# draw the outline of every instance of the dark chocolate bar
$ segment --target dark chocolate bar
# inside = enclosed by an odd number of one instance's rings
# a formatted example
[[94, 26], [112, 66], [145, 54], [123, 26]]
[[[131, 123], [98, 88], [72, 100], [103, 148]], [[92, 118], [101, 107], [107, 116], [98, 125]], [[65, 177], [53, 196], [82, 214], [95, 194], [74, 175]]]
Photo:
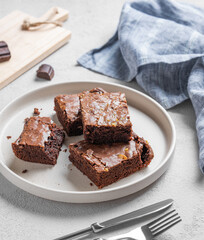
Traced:
[[8, 61], [11, 57], [11, 55], [7, 44], [5, 43], [7, 42], [1, 41], [0, 42], [0, 63], [6, 61]]
[[37, 77], [42, 78], [47, 80], [51, 80], [54, 76], [54, 69], [52, 68], [53, 67], [47, 64], [42, 64], [44, 65], [41, 65], [37, 71]]

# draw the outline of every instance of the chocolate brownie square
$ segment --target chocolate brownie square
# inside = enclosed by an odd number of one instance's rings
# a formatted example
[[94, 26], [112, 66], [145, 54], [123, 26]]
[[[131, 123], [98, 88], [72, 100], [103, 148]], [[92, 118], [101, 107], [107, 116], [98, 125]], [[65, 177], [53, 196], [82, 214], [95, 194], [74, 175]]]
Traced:
[[147, 167], [150, 163], [154, 156], [153, 151], [148, 142], [141, 138], [136, 135], [134, 135], [128, 143], [115, 143], [107, 145], [108, 144], [99, 145], [91, 144], [84, 140], [77, 143], [70, 144], [69, 147], [70, 154], [69, 158], [72, 163], [84, 174], [99, 188], [102, 188], [115, 182], [143, 168]]
[[63, 94], [56, 96], [54, 100], [55, 106], [55, 110], [59, 121], [62, 125], [65, 131], [67, 132], [68, 136], [74, 136], [81, 135], [83, 132], [82, 120], [81, 113], [79, 97], [81, 95], [89, 93], [99, 93], [104, 92], [106, 91], [100, 88], [95, 88], [89, 91], [85, 91], [82, 93], [78, 94], [66, 95], [68, 94]]
[[114, 93], [102, 93], [98, 94], [94, 93], [90, 93], [80, 96], [81, 112], [82, 116], [83, 130], [85, 140], [91, 143], [98, 144], [110, 143], [119, 142], [127, 142], [131, 139], [132, 131], [132, 122], [131, 124], [126, 98], [124, 93], [116, 92]]
[[81, 135], [83, 132], [81, 115], [80, 108], [79, 94], [75, 94], [71, 95], [62, 94], [55, 97], [54, 101], [55, 105], [55, 110], [59, 121], [62, 125], [65, 131], [67, 132], [68, 136], [72, 136]]
[[65, 133], [61, 128], [57, 127], [55, 123], [48, 117], [41, 117], [32, 117], [25, 119], [24, 129], [19, 137], [12, 145], [13, 151], [16, 156], [21, 159], [26, 161], [47, 164], [55, 165], [57, 163], [57, 159], [63, 142], [65, 137]]

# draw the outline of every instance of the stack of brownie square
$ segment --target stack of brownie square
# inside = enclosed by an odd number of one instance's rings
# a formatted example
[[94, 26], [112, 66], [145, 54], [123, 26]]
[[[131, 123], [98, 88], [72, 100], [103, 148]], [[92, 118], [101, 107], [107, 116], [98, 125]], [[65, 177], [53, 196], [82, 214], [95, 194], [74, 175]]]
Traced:
[[84, 91], [83, 93], [70, 95], [60, 95], [55, 98], [55, 109], [59, 120], [69, 136], [84, 134], [84, 140], [69, 145], [69, 152], [70, 150], [69, 160], [83, 173], [99, 188], [102, 188], [119, 180], [145, 167], [150, 163], [154, 156], [152, 149], [147, 141], [133, 133], [125, 94], [120, 92], [107, 92], [100, 88], [96, 88], [89, 91]]

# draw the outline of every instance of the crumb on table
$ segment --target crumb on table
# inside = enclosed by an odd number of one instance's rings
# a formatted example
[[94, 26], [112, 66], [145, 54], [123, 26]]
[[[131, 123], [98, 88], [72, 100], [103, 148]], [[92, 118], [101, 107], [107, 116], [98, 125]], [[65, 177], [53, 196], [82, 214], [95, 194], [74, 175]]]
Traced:
[[7, 136], [7, 139], [11, 139], [11, 136]]
[[34, 115], [40, 115], [40, 112], [38, 108], [34, 108], [34, 113], [33, 111]]
[[27, 173], [29, 171], [26, 169], [21, 172], [23, 173]]

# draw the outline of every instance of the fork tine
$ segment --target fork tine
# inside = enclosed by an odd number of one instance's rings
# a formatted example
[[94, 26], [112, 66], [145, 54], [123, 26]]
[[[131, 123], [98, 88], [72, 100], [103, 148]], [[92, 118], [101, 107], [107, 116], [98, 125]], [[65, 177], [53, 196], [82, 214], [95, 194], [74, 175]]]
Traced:
[[[167, 218], [163, 217], [161, 220], [163, 221], [158, 221], [158, 222], [154, 224], [149, 227], [152, 231], [155, 231], [157, 228], [158, 227], [162, 226], [162, 224], [165, 225], [165, 222], [173, 218], [179, 214], [177, 213], [176, 213], [172, 215]], [[165, 220], [162, 220], [163, 219]]]
[[169, 213], [164, 214], [151, 222], [146, 225], [150, 228], [150, 229], [161, 220], [172, 213], [175, 212], [175, 209], [168, 212]]
[[182, 221], [180, 217], [178, 217], [173, 220], [169, 222], [167, 222], [169, 223], [161, 228], [159, 228], [154, 232], [152, 232], [152, 233], [154, 237], [162, 233], [170, 228], [179, 222]]
[[[153, 236], [155, 236], [165, 231], [174, 225], [181, 221], [181, 219], [179, 215], [178, 217], [178, 213], [174, 213], [175, 211], [176, 210], [172, 210], [165, 214], [164, 214], [158, 218], [154, 220], [148, 224], [147, 225], [147, 226], [151, 232]], [[170, 217], [167, 217], [168, 216]]]

